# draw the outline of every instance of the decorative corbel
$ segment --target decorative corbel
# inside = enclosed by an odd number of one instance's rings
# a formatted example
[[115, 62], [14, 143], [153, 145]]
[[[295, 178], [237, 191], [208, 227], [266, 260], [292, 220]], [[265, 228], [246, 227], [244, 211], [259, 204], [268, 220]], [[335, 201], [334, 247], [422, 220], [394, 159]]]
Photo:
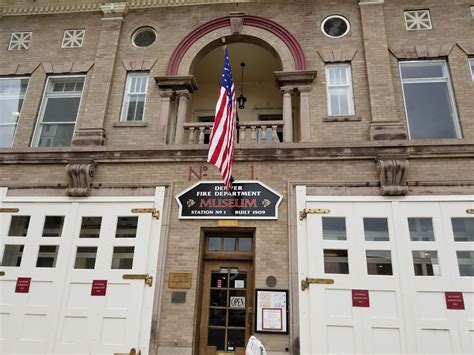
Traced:
[[382, 195], [397, 196], [402, 196], [408, 194], [408, 189], [406, 180], [409, 164], [407, 158], [409, 156], [401, 154], [402, 155], [384, 155], [376, 157], [377, 165], [377, 170], [380, 179], [381, 193]]
[[88, 162], [83, 162], [71, 163], [66, 166], [66, 170], [68, 182], [68, 187], [66, 190], [66, 195], [72, 197], [86, 197], [90, 195], [90, 189], [95, 172], [96, 168], [96, 164], [93, 160]]

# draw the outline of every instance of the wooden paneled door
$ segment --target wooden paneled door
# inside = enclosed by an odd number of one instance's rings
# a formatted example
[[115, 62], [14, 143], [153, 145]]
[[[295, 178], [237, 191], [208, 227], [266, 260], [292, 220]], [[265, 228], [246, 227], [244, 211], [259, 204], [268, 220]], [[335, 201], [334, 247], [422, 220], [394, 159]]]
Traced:
[[254, 289], [253, 284], [253, 267], [251, 262], [241, 261], [206, 261], [204, 266], [203, 289], [200, 330], [200, 355], [230, 354], [241, 355], [245, 354], [245, 345], [252, 332], [253, 320], [252, 310]]

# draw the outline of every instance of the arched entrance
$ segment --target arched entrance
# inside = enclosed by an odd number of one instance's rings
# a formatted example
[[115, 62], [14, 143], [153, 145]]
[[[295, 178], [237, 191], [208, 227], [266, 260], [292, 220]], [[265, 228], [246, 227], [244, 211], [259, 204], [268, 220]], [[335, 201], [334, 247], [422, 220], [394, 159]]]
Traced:
[[260, 17], [241, 14], [232, 14], [228, 17], [220, 18], [201, 25], [185, 37], [176, 48], [170, 59], [166, 76], [157, 78], [162, 100], [159, 141], [164, 144], [206, 144], [214, 115], [216, 93], [218, 89], [223, 60], [223, 43], [228, 45], [237, 96], [241, 94], [242, 86], [242, 70], [241, 63], [245, 63], [243, 87], [247, 98], [246, 110], [239, 110], [239, 120], [237, 144], [276, 144], [286, 142], [309, 141], [309, 91], [316, 72], [307, 71], [303, 52], [297, 40], [287, 30], [277, 23]]

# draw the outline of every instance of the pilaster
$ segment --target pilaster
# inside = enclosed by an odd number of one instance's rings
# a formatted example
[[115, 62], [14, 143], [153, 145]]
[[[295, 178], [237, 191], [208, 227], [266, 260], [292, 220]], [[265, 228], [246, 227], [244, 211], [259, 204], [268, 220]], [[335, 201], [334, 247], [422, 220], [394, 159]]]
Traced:
[[123, 16], [128, 12], [128, 4], [125, 2], [109, 2], [99, 6], [103, 13], [101, 28], [94, 66], [89, 85], [88, 86], [88, 98], [80, 124], [73, 139], [72, 146], [105, 145], [106, 133], [104, 127], [104, 123], [107, 112], [113, 73], [116, 61], [119, 39], [123, 21]]
[[383, 9], [384, 0], [360, 0], [359, 7], [362, 21], [362, 25], [367, 73], [369, 85], [369, 90], [372, 118], [372, 122], [370, 130], [370, 136], [372, 140], [389, 139], [406, 139], [406, 132], [404, 128], [403, 123], [397, 120], [395, 99], [394, 94], [393, 79], [391, 73], [388, 46]]

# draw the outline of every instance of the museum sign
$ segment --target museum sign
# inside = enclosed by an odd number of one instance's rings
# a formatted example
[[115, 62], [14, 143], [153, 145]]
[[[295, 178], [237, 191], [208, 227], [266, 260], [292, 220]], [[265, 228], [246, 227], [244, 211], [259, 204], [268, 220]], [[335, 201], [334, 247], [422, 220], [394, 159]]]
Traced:
[[277, 193], [265, 185], [258, 181], [242, 181], [234, 182], [232, 186], [232, 191], [228, 192], [222, 182], [200, 182], [194, 185], [177, 195], [176, 199], [179, 205], [179, 219], [278, 219], [278, 208], [283, 196]]

